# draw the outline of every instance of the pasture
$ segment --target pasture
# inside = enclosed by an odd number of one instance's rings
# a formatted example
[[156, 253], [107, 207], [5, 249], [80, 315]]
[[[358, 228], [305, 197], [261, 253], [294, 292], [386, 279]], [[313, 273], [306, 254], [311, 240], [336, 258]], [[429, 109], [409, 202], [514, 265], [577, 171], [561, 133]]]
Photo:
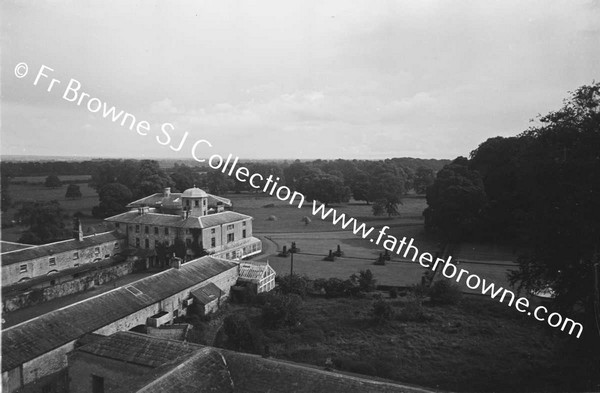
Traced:
[[[92, 229], [97, 232], [105, 231], [108, 227], [101, 220], [91, 217], [92, 208], [99, 204], [98, 195], [94, 189], [88, 186], [87, 182], [89, 176], [76, 175], [78, 176], [58, 176], [62, 180], [77, 181], [82, 194], [82, 198], [76, 199], [66, 199], [65, 195], [68, 185], [64, 183], [61, 187], [53, 188], [44, 187], [43, 183], [46, 177], [17, 177], [12, 180], [18, 183], [11, 183], [9, 189], [9, 193], [12, 200], [12, 205], [6, 213], [2, 213], [2, 219], [3, 227], [1, 235], [2, 240], [17, 242], [26, 227], [17, 224], [12, 222], [22, 203], [40, 201], [46, 201], [57, 200], [65, 212], [63, 217], [68, 229], [71, 227], [73, 215], [78, 212], [82, 212], [85, 216], [82, 220], [85, 233], [91, 233]], [[6, 224], [14, 224], [14, 227], [6, 226]]]

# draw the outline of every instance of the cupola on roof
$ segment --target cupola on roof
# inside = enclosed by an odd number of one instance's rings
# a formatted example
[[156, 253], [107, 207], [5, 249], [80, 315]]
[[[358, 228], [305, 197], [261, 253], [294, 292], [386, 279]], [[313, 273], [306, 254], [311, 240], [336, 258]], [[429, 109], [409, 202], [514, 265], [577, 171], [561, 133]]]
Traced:
[[182, 197], [187, 198], [195, 198], [208, 197], [207, 193], [201, 189], [194, 187], [189, 189], [188, 189], [183, 192]]

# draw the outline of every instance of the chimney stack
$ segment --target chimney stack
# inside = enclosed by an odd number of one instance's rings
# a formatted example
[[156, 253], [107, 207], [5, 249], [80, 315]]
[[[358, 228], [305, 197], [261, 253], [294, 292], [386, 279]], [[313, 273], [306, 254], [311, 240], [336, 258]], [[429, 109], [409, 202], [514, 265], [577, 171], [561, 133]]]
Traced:
[[167, 187], [163, 189], [163, 197], [170, 197], [171, 193], [171, 188], [169, 187]]
[[73, 234], [73, 238], [78, 241], [83, 241], [83, 232], [81, 222], [79, 218], [75, 218], [74, 221]]

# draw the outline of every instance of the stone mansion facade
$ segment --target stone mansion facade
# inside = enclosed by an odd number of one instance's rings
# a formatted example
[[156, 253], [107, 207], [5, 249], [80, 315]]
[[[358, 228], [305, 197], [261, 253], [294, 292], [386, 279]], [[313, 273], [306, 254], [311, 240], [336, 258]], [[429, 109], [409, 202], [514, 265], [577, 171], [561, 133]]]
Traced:
[[208, 194], [202, 190], [194, 187], [181, 193], [171, 193], [168, 187], [161, 193], [154, 194], [128, 204], [130, 211], [107, 218], [106, 221], [114, 223], [117, 232], [126, 237], [128, 245], [146, 253], [148, 267], [158, 265], [157, 249], [162, 246], [173, 246], [177, 238], [185, 243], [187, 250], [185, 260], [194, 259], [194, 247], [199, 250], [204, 250], [213, 256], [232, 260], [240, 260], [261, 252], [261, 241], [252, 236], [252, 217], [225, 209], [232, 206], [228, 199]]

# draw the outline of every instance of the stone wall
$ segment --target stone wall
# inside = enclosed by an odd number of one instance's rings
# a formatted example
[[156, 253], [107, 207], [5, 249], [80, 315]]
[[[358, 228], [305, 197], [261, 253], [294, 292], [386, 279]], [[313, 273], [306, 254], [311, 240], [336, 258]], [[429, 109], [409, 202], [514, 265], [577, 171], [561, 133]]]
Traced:
[[68, 281], [60, 282], [61, 280], [55, 285], [43, 288], [32, 289], [24, 292], [10, 293], [3, 295], [2, 302], [4, 312], [9, 312], [41, 303], [68, 295], [85, 291], [98, 285], [102, 285], [122, 276], [132, 273], [133, 269], [133, 262], [124, 262], [120, 264], [89, 272], [81, 273], [81, 276]]

